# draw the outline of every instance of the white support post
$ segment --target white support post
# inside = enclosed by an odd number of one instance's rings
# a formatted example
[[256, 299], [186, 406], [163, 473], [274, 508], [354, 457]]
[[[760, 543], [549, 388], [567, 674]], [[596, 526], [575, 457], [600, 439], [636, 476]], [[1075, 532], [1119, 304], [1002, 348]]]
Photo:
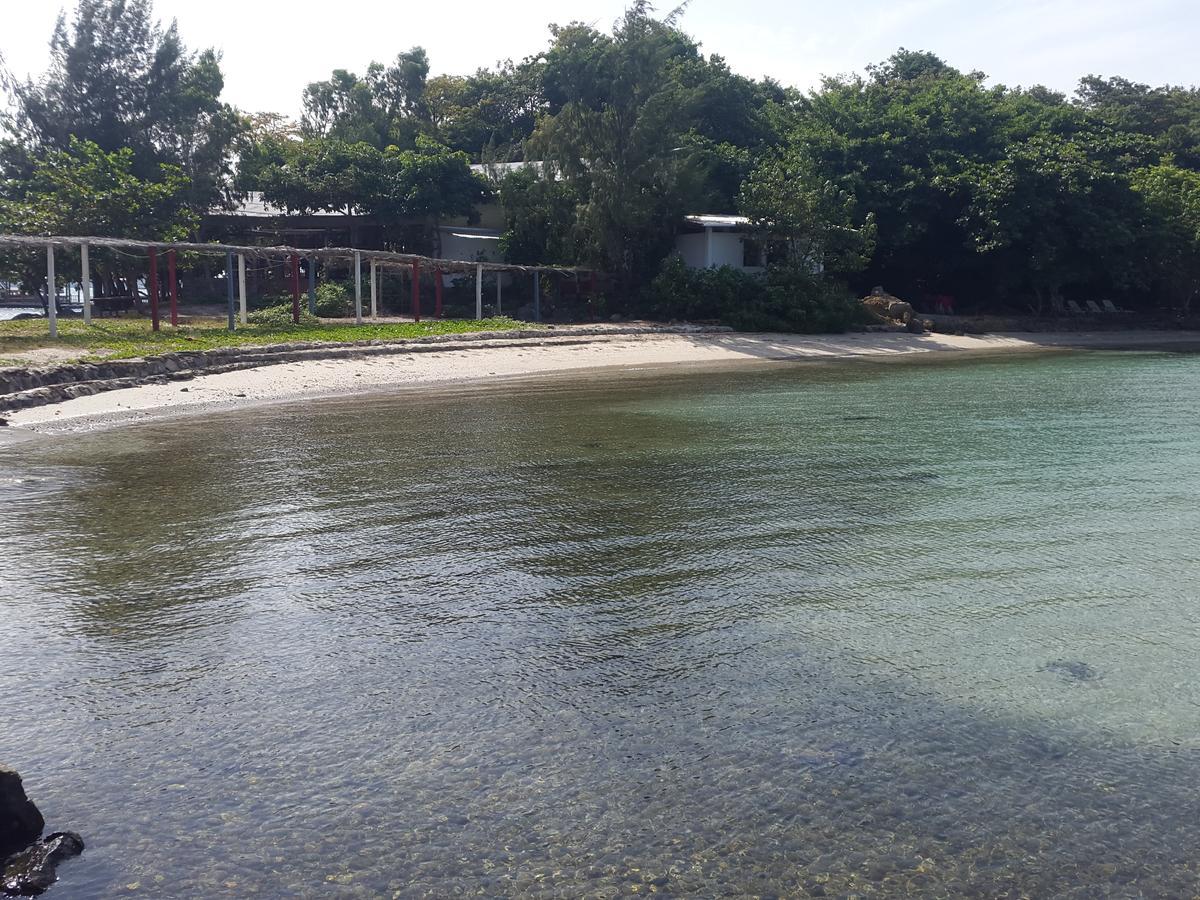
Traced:
[[499, 316], [502, 314], [502, 270], [497, 270], [496, 275], [496, 315]]
[[705, 229], [705, 268], [711, 268], [713, 265], [713, 230], [710, 226]]
[[354, 255], [355, 277], [355, 313], [356, 325], [363, 325], [362, 308], [362, 278], [361, 255], [360, 251], [355, 251]]
[[377, 320], [378, 316], [378, 270], [376, 260], [372, 259], [370, 263], [370, 316], [373, 321]]
[[92, 317], [91, 291], [92, 289], [90, 272], [89, 247], [87, 243], [83, 243], [80, 248], [81, 256], [81, 286], [83, 302], [83, 314], [85, 324], [90, 324]]
[[239, 309], [240, 321], [242, 325], [248, 324], [248, 304], [246, 284], [246, 264], [244, 254], [238, 254], [238, 278], [239, 300]]
[[477, 263], [476, 276], [476, 320], [482, 320], [482, 300], [483, 278], [483, 267], [481, 263]]
[[47, 244], [47, 311], [50, 337], [55, 339], [58, 335], [57, 322], [55, 261], [53, 244]]

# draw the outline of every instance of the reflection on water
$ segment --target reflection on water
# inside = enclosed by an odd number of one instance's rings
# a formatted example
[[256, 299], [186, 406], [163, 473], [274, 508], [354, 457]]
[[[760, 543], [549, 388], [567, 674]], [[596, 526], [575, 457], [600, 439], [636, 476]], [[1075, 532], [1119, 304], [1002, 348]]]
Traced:
[[500, 395], [422, 402], [409, 397], [274, 408], [12, 448], [0, 456], [0, 705], [0, 757], [20, 769], [52, 825], [84, 832], [88, 853], [63, 869], [58, 896], [546, 895], [1187, 896], [1196, 891], [1200, 815], [1200, 689], [1196, 685], [1200, 358], [1099, 354], [957, 364], [795, 366], [648, 380], [513, 388]]

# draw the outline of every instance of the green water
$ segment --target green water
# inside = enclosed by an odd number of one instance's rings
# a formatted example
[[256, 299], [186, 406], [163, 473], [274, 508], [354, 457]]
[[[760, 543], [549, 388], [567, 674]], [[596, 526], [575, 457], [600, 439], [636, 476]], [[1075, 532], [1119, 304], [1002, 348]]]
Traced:
[[1077, 354], [995, 361], [775, 366], [679, 375], [512, 385], [484, 395], [412, 396], [281, 406], [12, 446], [0, 451], [0, 758], [20, 770], [52, 827], [82, 831], [89, 850], [63, 868], [55, 896], [621, 896], [1191, 896], [1197, 892], [1200, 830], [1200, 604], [1200, 356]]

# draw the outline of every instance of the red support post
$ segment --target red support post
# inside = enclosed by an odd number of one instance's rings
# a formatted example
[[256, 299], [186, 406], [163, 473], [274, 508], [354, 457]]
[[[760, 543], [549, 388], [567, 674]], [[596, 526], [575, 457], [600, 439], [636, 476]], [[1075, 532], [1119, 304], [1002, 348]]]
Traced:
[[441, 319], [443, 312], [443, 277], [440, 268], [435, 268], [434, 272], [435, 284], [435, 318]]
[[292, 310], [292, 316], [294, 324], [300, 324], [300, 292], [299, 269], [300, 259], [298, 255], [292, 254], [291, 259]]
[[149, 258], [149, 272], [147, 282], [151, 310], [152, 324], [152, 330], [157, 333], [160, 329], [159, 312], [158, 257], [156, 248], [150, 248], [148, 252]]
[[176, 250], [172, 249], [168, 251], [168, 273], [170, 304], [170, 310], [171, 324], [174, 328], [178, 326], [178, 293], [177, 270], [177, 258]]
[[414, 260], [412, 264], [412, 313], [414, 318], [414, 322], [420, 322], [420, 261]]

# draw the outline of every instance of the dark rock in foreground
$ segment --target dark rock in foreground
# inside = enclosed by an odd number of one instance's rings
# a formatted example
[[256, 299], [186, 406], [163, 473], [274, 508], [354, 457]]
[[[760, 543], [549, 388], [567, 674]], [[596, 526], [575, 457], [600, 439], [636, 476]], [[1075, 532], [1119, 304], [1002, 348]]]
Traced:
[[0, 766], [0, 859], [28, 845], [39, 837], [45, 825], [44, 819], [38, 809], [26, 796], [20, 776], [16, 771]]
[[58, 832], [27, 848], [9, 859], [0, 880], [0, 891], [9, 896], [36, 896], [47, 890], [57, 879], [56, 868], [64, 860], [80, 855], [84, 848], [84, 843], [80, 835], [70, 832]]

